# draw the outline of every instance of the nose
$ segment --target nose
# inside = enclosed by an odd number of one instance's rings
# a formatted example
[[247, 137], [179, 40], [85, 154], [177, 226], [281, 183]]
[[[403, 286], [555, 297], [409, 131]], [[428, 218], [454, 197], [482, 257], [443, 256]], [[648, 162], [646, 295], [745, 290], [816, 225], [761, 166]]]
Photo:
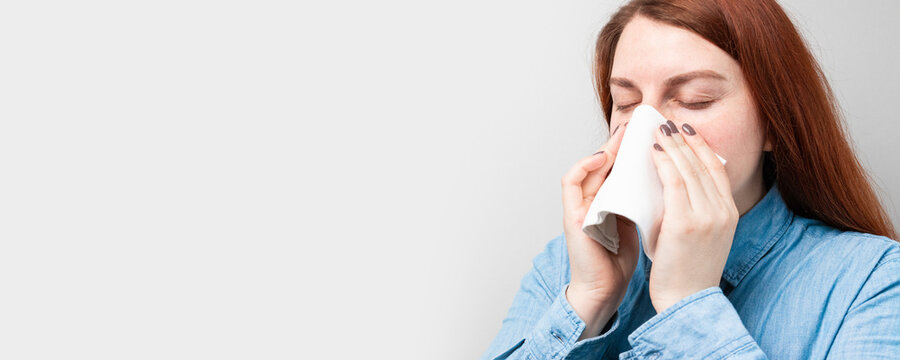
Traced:
[[679, 125], [676, 120], [671, 113], [671, 110], [667, 108], [667, 106], [658, 102], [646, 102], [648, 103], [643, 103], [651, 106], [665, 118]]

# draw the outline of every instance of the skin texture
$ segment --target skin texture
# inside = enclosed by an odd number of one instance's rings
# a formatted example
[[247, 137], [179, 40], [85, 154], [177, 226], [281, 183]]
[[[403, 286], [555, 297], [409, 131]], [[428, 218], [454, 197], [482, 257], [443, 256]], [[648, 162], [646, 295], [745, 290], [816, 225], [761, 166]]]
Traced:
[[[641, 104], [651, 105], [671, 121], [670, 126], [657, 132], [657, 142], [661, 150], [651, 151], [664, 189], [665, 210], [650, 277], [650, 298], [658, 313], [689, 295], [712, 286], [718, 286], [731, 245], [739, 216], [750, 210], [765, 195], [762, 173], [763, 152], [772, 148], [765, 139], [757, 112], [738, 63], [720, 48], [688, 30], [636, 16], [625, 28], [618, 42], [610, 80], [613, 103], [610, 140], [600, 149], [603, 153], [587, 156], [576, 163], [562, 179], [564, 222], [572, 277], [566, 292], [567, 299], [587, 326], [581, 338], [596, 336], [611, 317], [621, 302], [637, 261], [638, 253], [637, 236], [630, 221], [619, 219], [620, 254], [612, 254], [581, 231], [583, 217], [614, 162], [620, 141], [634, 108]], [[717, 153], [729, 162], [724, 167], [713, 154]], [[686, 123], [694, 131], [693, 136], [681, 126]]]

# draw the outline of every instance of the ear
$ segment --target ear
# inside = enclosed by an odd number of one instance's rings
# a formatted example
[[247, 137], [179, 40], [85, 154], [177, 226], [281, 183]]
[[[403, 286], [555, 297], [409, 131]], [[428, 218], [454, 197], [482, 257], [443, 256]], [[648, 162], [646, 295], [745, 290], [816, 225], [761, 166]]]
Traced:
[[773, 147], [771, 141], [767, 139], [764, 145], [763, 150], [765, 152], [771, 152]]

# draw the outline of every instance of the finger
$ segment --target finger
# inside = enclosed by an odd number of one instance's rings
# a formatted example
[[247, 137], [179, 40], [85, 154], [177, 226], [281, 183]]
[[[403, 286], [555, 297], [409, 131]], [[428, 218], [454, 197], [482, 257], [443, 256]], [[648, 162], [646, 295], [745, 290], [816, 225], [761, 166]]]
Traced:
[[668, 153], [667, 154], [657, 142], [651, 152], [651, 157], [656, 167], [658, 176], [663, 186], [663, 191], [664, 207], [666, 212], [671, 211], [679, 213], [686, 213], [691, 209], [690, 202], [688, 198], [683, 179]]
[[609, 153], [614, 157], [617, 155], [620, 145], [626, 131], [629, 122], [626, 122], [618, 128], [610, 135], [610, 139], [607, 144], [605, 151]]
[[679, 146], [678, 147], [681, 151], [696, 175], [707, 199], [714, 200], [721, 196], [717, 186], [709, 172], [707, 167], [704, 163], [697, 155], [690, 145], [686, 141], [682, 132], [678, 131], [678, 128], [672, 120], [667, 120], [667, 124], [672, 133], [672, 137]]
[[610, 138], [607, 142], [600, 150], [607, 153], [607, 159], [605, 164], [599, 169], [588, 174], [582, 184], [582, 191], [585, 198], [593, 199], [607, 176], [615, 161], [616, 155], [624, 133], [624, 128], [627, 124], [620, 125], [611, 133]]
[[696, 173], [697, 172], [690, 164], [683, 151], [675, 140], [670, 128], [666, 124], [662, 124], [656, 134], [657, 141], [671, 160], [674, 166], [681, 176], [684, 187], [692, 209], [701, 210], [705, 210], [708, 206], [708, 199]]
[[580, 210], [585, 201], [583, 194], [581, 185], [587, 174], [603, 166], [607, 161], [607, 153], [598, 153], [579, 160], [564, 176], [561, 181], [562, 189], [562, 199], [565, 212], [567, 216], [572, 215], [577, 216], [576, 212]]
[[734, 199], [731, 191], [730, 182], [725, 167], [705, 140], [696, 130], [687, 123], [682, 123], [682, 133], [685, 133], [684, 139], [705, 165], [713, 181], [716, 185], [716, 189], [721, 196], [733, 204]]

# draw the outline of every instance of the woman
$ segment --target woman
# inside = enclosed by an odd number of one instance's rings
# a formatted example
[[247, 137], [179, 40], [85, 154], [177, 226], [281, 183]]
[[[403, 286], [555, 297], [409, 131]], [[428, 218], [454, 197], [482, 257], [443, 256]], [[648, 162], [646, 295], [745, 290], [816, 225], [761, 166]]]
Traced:
[[[601, 31], [596, 45], [595, 76], [600, 99], [612, 136], [599, 152], [580, 160], [562, 179], [564, 234], [550, 241], [524, 279], [500, 331], [482, 358], [487, 359], [673, 359], [686, 358], [719, 359], [839, 359], [900, 358], [900, 248], [893, 228], [848, 142], [828, 83], [789, 18], [774, 0], [633, 0], [621, 8]], [[643, 254], [633, 225], [619, 218], [621, 241], [618, 255], [608, 251], [581, 231], [583, 216], [612, 166], [631, 111], [639, 104], [650, 104], [671, 120], [659, 130], [653, 156], [663, 188], [665, 208], [653, 264]], [[729, 161], [725, 167], [714, 156], [716, 152]]]

